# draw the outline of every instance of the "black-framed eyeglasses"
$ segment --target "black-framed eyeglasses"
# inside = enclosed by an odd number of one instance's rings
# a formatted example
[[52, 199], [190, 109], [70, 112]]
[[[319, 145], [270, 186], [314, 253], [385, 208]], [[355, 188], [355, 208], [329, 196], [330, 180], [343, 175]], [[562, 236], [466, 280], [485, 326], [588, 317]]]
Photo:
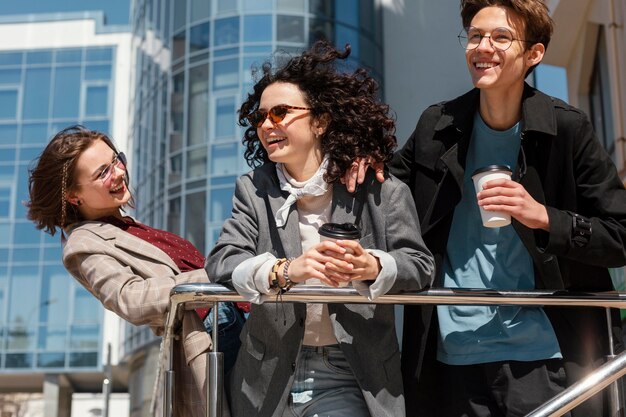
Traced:
[[[118, 152], [115, 156], [110, 164], [105, 167], [100, 173], [93, 181], [100, 180], [103, 184], [107, 188], [111, 186], [111, 180], [113, 172], [115, 168], [119, 168], [125, 170], [127, 165], [127, 158], [123, 152]], [[84, 184], [76, 184], [79, 185], [86, 185]]]
[[268, 116], [273, 123], [278, 123], [282, 122], [290, 110], [311, 110], [311, 108], [294, 106], [282, 104], [281, 105], [277, 105], [271, 108], [267, 111], [258, 110], [248, 115], [246, 118], [251, 125], [256, 127], [260, 127], [264, 123]]
[[513, 32], [507, 28], [499, 27], [492, 30], [490, 35], [484, 35], [478, 28], [470, 27], [461, 31], [458, 36], [459, 42], [462, 47], [467, 50], [475, 50], [481, 43], [483, 38], [488, 38], [491, 47], [500, 51], [506, 51], [512, 45], [513, 41], [517, 41], [529, 43], [534, 43], [534, 42], [521, 39], [515, 38]]

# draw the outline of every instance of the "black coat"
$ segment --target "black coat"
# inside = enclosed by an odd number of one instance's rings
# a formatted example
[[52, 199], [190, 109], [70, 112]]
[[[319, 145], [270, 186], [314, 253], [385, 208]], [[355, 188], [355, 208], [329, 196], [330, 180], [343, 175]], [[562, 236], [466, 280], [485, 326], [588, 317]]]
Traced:
[[[547, 205], [551, 232], [529, 229], [513, 219], [513, 226], [533, 259], [537, 288], [583, 291], [613, 290], [608, 268], [626, 265], [626, 192], [613, 163], [594, 134], [590, 121], [583, 112], [526, 85], [523, 93], [521, 148], [518, 167], [514, 176], [538, 202]], [[461, 201], [465, 161], [480, 93], [475, 89], [460, 97], [429, 107], [422, 115], [414, 132], [390, 166], [391, 172], [409, 185], [416, 203], [425, 242], [434, 255], [437, 267], [434, 287], [442, 286], [442, 265], [455, 206]], [[408, 416], [436, 416], [437, 391], [445, 393], [446, 387], [436, 387], [432, 366], [435, 362], [437, 327], [433, 306], [405, 306], [403, 341], [403, 371]], [[559, 340], [569, 383], [573, 383], [602, 361], [608, 350], [606, 312], [601, 308], [567, 308], [545, 307]], [[578, 245], [572, 239], [573, 213], [584, 216], [592, 222], [592, 233], [586, 244]], [[600, 398], [595, 398], [576, 408], [574, 416], [601, 416], [598, 407]], [[614, 310], [613, 332], [620, 351], [622, 338], [619, 317]]]

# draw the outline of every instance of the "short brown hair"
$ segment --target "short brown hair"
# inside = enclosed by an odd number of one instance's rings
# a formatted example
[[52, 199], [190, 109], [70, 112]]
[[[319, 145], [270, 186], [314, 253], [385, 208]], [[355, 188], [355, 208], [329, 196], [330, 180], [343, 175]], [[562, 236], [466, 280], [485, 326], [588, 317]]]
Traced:
[[486, 7], [505, 7], [509, 8], [518, 14], [524, 20], [524, 39], [528, 41], [527, 47], [533, 43], [542, 43], [547, 50], [553, 31], [554, 24], [547, 7], [543, 0], [461, 0], [461, 16], [464, 29], [468, 28], [475, 15], [482, 9]]
[[95, 141], [102, 140], [117, 154], [116, 148], [112, 141], [106, 134], [88, 129], [79, 125], [75, 125], [66, 128], [57, 133], [48, 144], [39, 157], [33, 162], [34, 167], [29, 170], [29, 194], [30, 200], [25, 204], [28, 208], [27, 218], [35, 222], [37, 229], [44, 230], [54, 236], [57, 227], [62, 228], [77, 221], [83, 220], [77, 208], [67, 202], [67, 193], [76, 186], [74, 174], [78, 158], [87, 149], [92, 146]]

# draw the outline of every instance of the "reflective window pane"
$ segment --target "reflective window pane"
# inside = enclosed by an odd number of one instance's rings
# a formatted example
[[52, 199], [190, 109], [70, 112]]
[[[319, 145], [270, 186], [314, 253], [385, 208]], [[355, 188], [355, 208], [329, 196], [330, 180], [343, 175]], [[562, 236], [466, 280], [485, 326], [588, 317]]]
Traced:
[[209, 43], [210, 23], [206, 22], [190, 28], [190, 41], [189, 39], [190, 52], [200, 51], [209, 47]]
[[67, 328], [58, 326], [41, 326], [39, 331], [38, 342], [38, 349], [43, 350], [67, 350], [67, 345], [66, 341], [67, 337]]
[[271, 0], [243, 0], [244, 4], [244, 10], [248, 11], [272, 11], [273, 1]]
[[34, 329], [37, 320], [39, 309], [39, 275], [37, 266], [14, 266], [12, 270], [12, 283], [9, 296], [9, 323], [16, 325], [26, 326], [30, 329]]
[[26, 53], [26, 64], [46, 64], [51, 63], [52, 59], [52, 51], [30, 51]]
[[[107, 80], [107, 81], [111, 79], [111, 69], [112, 71], [111, 65], [87, 65], [85, 68], [85, 74], [84, 78], [87, 80]], [[78, 79], [74, 80], [77, 81]]]
[[17, 125], [13, 124], [2, 124], [0, 127], [0, 145], [9, 145], [17, 143]]
[[[353, 27], [358, 28], [359, 26], [359, 0], [342, 0], [337, 2], [336, 3], [336, 19]], [[371, 7], [371, 5], [368, 5], [363, 8]]]
[[85, 58], [87, 62], [92, 62], [103, 61], [107, 62], [112, 60], [113, 54], [113, 50], [110, 48], [87, 48]]
[[277, 0], [277, 10], [282, 12], [283, 11], [304, 12], [305, 4], [304, 0]]
[[207, 167], [207, 152], [205, 147], [201, 147], [203, 148], [192, 150], [187, 153], [187, 164], [186, 179], [192, 179], [202, 177], [206, 175]]
[[106, 115], [108, 107], [108, 87], [104, 86], [92, 86], [87, 88], [86, 95], [86, 103], [85, 114], [89, 116], [98, 115]]
[[172, 126], [173, 130], [178, 132], [182, 132], [183, 128], [184, 112], [184, 87], [185, 79], [184, 72], [181, 72], [173, 77], [173, 90], [171, 102], [172, 122]]
[[98, 325], [84, 326], [74, 325], [71, 326], [70, 343], [70, 348], [72, 349], [89, 350], [98, 349], [98, 345], [100, 333], [100, 326]]
[[29, 223], [15, 223], [14, 228], [14, 240], [13, 240], [15, 244], [40, 244], [42, 231], [36, 229], [33, 223], [27, 222]]
[[5, 361], [5, 368], [11, 369], [12, 368], [30, 368], [33, 366], [34, 362], [33, 358], [33, 354], [25, 353], [16, 353], [12, 354], [7, 354]]
[[205, 247], [204, 243], [205, 237], [206, 194], [205, 192], [204, 192], [195, 193], [187, 195], [186, 200], [186, 218], [185, 233], [184, 237], [192, 243], [201, 253], [205, 253]]
[[186, 34], [184, 30], [174, 36], [173, 41], [173, 47], [172, 60], [175, 61], [185, 56], [185, 44]]
[[216, 99], [215, 133], [216, 137], [225, 137], [234, 135], [236, 128], [236, 118], [235, 97], [225, 97]]
[[208, 96], [209, 98], [208, 74], [209, 68], [207, 63], [190, 69], [189, 74], [189, 100], [188, 141], [188, 145], [192, 145], [204, 143], [208, 140]]
[[190, 18], [192, 22], [204, 19], [210, 17], [211, 1], [209, 0], [191, 0], [191, 18]]
[[183, 27], [186, 21], [186, 16], [187, 0], [175, 0], [174, 3], [174, 25], [173, 30], [176, 31], [180, 28]]
[[81, 62], [82, 58], [82, 49], [70, 49], [66, 50], [57, 50], [55, 60], [58, 63], [77, 63]]
[[1, 152], [0, 153], [0, 162], [14, 162], [16, 157], [16, 152], [15, 148], [3, 148]]
[[304, 17], [295, 16], [277, 15], [277, 41], [282, 42], [286, 42], [303, 43], [305, 38], [304, 31]]
[[215, 20], [214, 46], [223, 46], [228, 45], [235, 44], [239, 42], [239, 18], [237, 17], [228, 18]]
[[234, 12], [237, 11], [237, 1], [235, 0], [217, 0], [217, 9], [218, 13]]
[[19, 84], [21, 81], [21, 69], [6, 69], [4, 70], [0, 70], [0, 85], [5, 84]]
[[211, 205], [209, 215], [209, 220], [212, 222], [220, 222], [224, 219], [230, 217], [230, 213], [232, 209], [232, 199], [234, 191], [234, 187], [230, 187], [228, 188], [211, 190], [210, 199], [210, 203]]
[[211, 163], [211, 175], [229, 175], [236, 174], [238, 170], [240, 156], [238, 152], [238, 144], [236, 143], [229, 144], [217, 145], [212, 146]]
[[68, 322], [68, 315], [67, 301], [70, 295], [70, 284], [72, 279], [63, 266], [44, 266], [41, 295], [41, 309], [39, 317], [39, 322], [61, 325]]
[[244, 17], [244, 42], [268, 42], [272, 40], [272, 15], [253, 15]]
[[70, 354], [70, 367], [98, 367], [98, 352], [76, 352]]
[[24, 88], [23, 119], [44, 119], [48, 118], [49, 100], [50, 96], [51, 72], [49, 68], [35, 68], [26, 70]]
[[0, 90], [0, 119], [5, 119], [12, 120], [16, 119], [17, 113], [17, 107], [18, 89], [6, 89], [4, 90]]
[[48, 136], [47, 123], [35, 123], [31, 124], [22, 124], [22, 132], [21, 144], [44, 144], [48, 142]]
[[64, 352], [54, 352], [52, 353], [42, 353], [37, 355], [37, 366], [44, 368], [61, 368], [65, 367], [65, 356]]
[[225, 60], [223, 61], [218, 61], [214, 62], [213, 81], [213, 88], [217, 90], [227, 88], [233, 88], [238, 86], [238, 77], [239, 73], [238, 68], [238, 60]]
[[72, 322], [77, 323], [99, 323], [103, 312], [103, 308], [98, 300], [85, 289], [81, 286], [77, 285], [74, 300], [74, 309]]
[[0, 66], [17, 65], [21, 65], [22, 63], [22, 53], [20, 52], [2, 52], [4, 53], [0, 53]]
[[58, 118], [79, 118], [80, 91], [80, 81], [81, 71], [80, 67], [61, 67], [56, 69], [54, 86], [53, 107], [53, 117]]

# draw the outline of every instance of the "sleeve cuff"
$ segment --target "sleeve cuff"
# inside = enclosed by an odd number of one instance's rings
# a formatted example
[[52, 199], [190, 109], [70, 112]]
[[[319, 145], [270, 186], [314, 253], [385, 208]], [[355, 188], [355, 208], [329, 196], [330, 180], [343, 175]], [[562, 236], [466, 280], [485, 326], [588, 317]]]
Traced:
[[379, 259], [381, 269], [375, 281], [353, 281], [352, 284], [356, 291], [369, 300], [373, 300], [389, 292], [395, 283], [397, 276], [397, 267], [395, 259], [385, 251], [372, 249], [366, 251]]
[[257, 304], [262, 304], [262, 295], [273, 294], [274, 290], [270, 289], [268, 277], [272, 267], [276, 260], [274, 256], [269, 253], [265, 253], [249, 259], [243, 262], [235, 268], [232, 274], [232, 282], [236, 291], [249, 302]]

